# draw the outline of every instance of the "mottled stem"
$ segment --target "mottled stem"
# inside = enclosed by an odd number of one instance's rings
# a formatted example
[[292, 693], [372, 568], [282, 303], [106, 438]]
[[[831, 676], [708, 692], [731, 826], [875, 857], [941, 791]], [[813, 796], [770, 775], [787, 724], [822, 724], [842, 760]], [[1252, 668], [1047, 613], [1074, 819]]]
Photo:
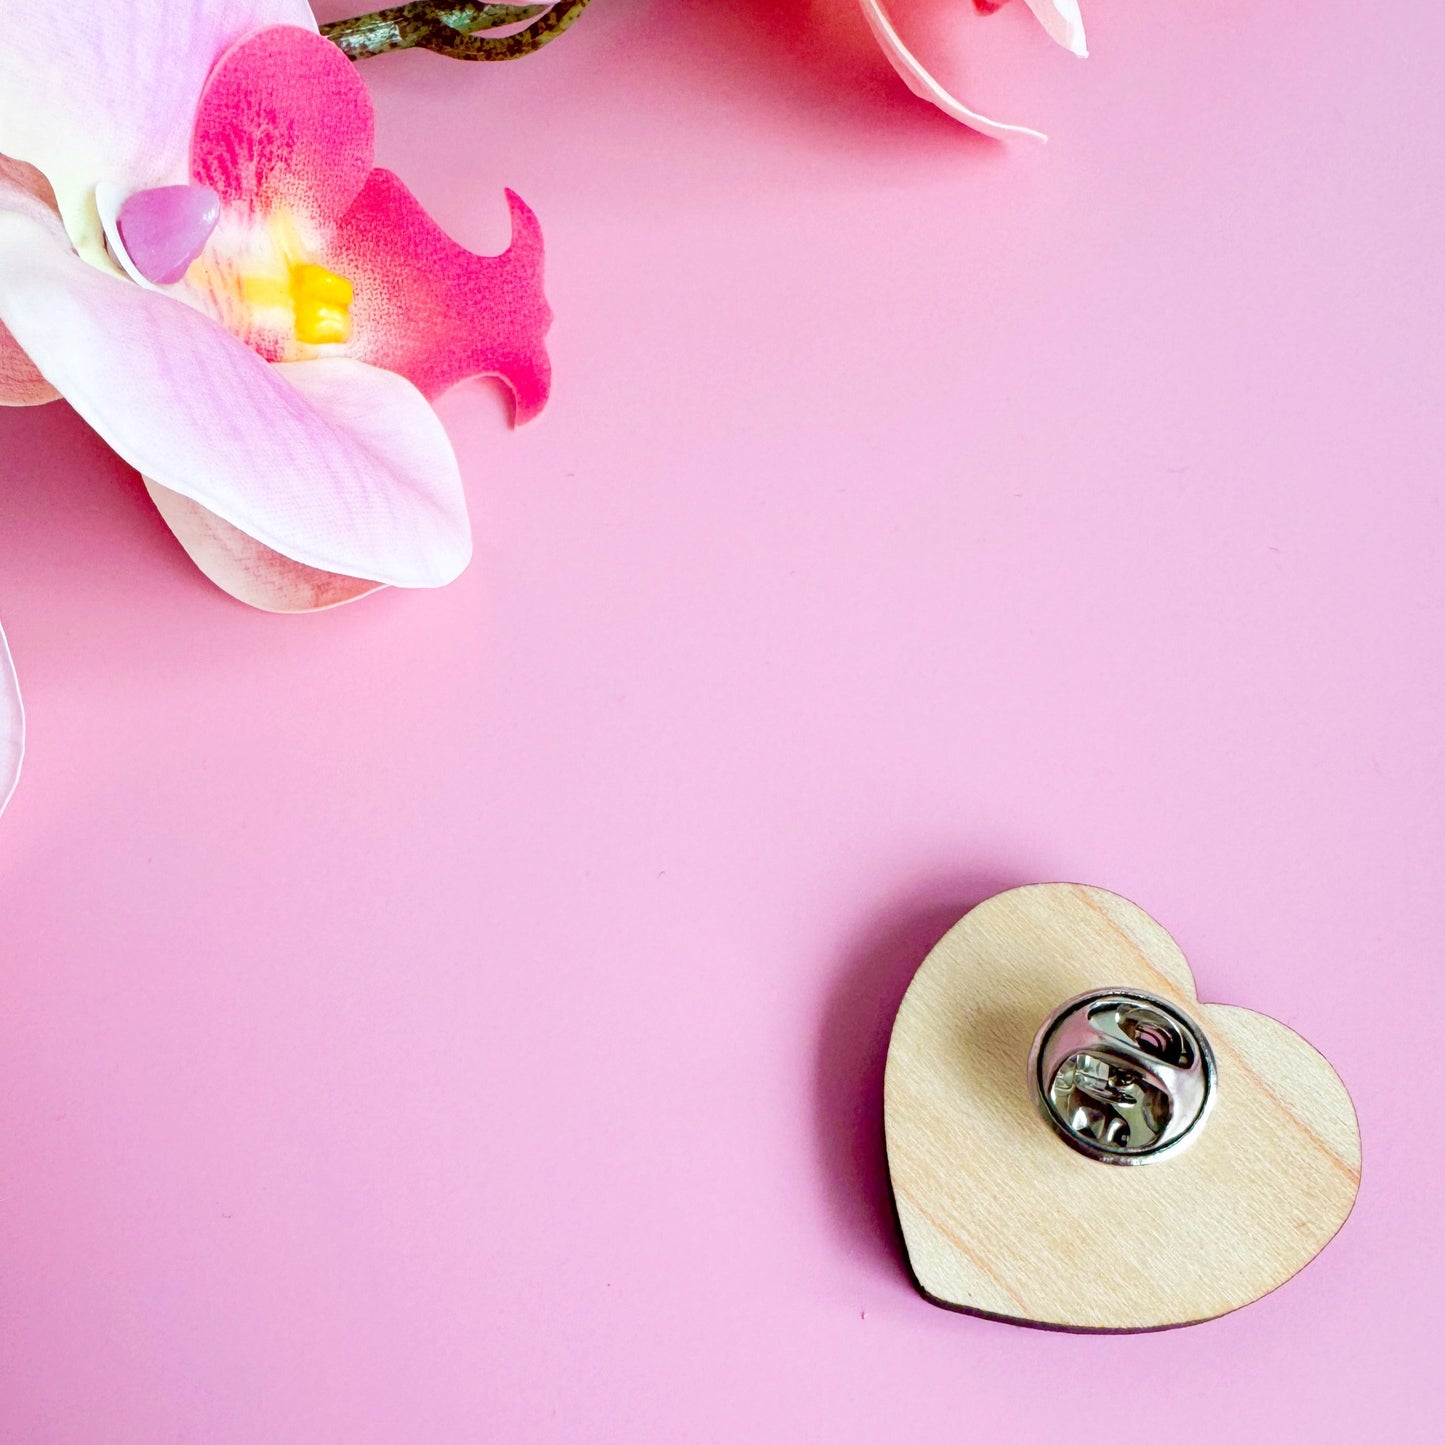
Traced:
[[[478, 3], [474, 0], [415, 0], [409, 3], [320, 26], [322, 34], [337, 44], [350, 59], [356, 60], [394, 50], [420, 47], [452, 58], [479, 61], [508, 60], [532, 53], [565, 31], [585, 9], [590, 0], [565, 0], [552, 4], [502, 4]], [[487, 36], [483, 32], [531, 21], [526, 27], [504, 37]]]

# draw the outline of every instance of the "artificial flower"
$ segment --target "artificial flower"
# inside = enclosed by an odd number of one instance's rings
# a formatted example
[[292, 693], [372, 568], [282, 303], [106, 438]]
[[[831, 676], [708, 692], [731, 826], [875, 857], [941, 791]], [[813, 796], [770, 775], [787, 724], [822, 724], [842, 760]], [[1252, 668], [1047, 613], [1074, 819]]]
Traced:
[[109, 0], [59, 24], [51, 0], [8, 0], [0, 57], [0, 403], [30, 405], [61, 395], [145, 480], [164, 518], [201, 569], [226, 590], [256, 605], [284, 612], [333, 605], [385, 584], [417, 588], [448, 583], [470, 559], [470, 532], [457, 462], [429, 399], [469, 375], [498, 375], [512, 388], [520, 421], [539, 410], [549, 389], [541, 240], [533, 213], [509, 192], [514, 241], [501, 257], [476, 257], [448, 239], [392, 173], [372, 167], [373, 113], [366, 87], [342, 52], [320, 36], [304, 0]]
[[[859, 0], [869, 27], [895, 70], [914, 93], [975, 130], [993, 137], [1025, 136], [1042, 141], [1047, 137], [1030, 127], [996, 121], [972, 109], [945, 89], [904, 43], [881, 0]], [[1024, 0], [1050, 37], [1079, 58], [1086, 58], [1088, 52], [1078, 0]], [[1007, 0], [958, 0], [985, 14], [998, 10]]]

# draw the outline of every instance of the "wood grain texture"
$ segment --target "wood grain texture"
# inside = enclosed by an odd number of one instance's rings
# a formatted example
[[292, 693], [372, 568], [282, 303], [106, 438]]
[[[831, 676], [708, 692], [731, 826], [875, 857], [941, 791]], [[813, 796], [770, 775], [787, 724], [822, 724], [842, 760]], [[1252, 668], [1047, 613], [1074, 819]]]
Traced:
[[[1360, 1182], [1360, 1141], [1354, 1109], [1343, 1083], [1316, 1049], [1278, 1021], [1242, 1008], [1197, 1003], [1190, 967], [1170, 935], [1138, 907], [1113, 893], [1077, 885], [1046, 884], [1001, 893], [973, 910], [932, 950], [909, 987], [893, 1026], [885, 1077], [885, 1122], [890, 1173], [911, 1268], [923, 1292], [940, 1304], [1024, 1323], [1076, 1330], [1150, 1330], [1203, 1321], [1248, 1304], [1286, 1281], [1320, 1251], [1347, 1218]], [[1088, 990], [1112, 986], [1140, 988], [1178, 1002], [1206, 1030], [1219, 1066], [1215, 1108], [1196, 1140], [1175, 1156], [1133, 1168], [1089, 1160], [1056, 1137], [1030, 1097], [1026, 1062], [1036, 1030], [1059, 1002]]]

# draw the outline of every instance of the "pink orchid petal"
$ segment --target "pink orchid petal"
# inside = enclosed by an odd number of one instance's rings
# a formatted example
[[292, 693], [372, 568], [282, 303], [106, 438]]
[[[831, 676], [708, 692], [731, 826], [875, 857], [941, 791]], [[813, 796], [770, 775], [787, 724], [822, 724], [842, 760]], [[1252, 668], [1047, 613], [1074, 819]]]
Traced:
[[542, 290], [543, 248], [536, 216], [513, 192], [506, 192], [514, 231], [510, 247], [498, 257], [477, 256], [455, 243], [437, 226], [394, 174], [378, 168], [341, 221], [326, 253], [326, 265], [354, 282], [352, 355], [408, 377], [426, 396], [435, 397], [463, 378], [491, 374], [505, 381], [515, 397], [517, 421], [527, 421], [542, 408], [550, 387], [550, 365], [543, 342], [552, 317]]
[[443, 585], [460, 573], [470, 556], [470, 534], [456, 461], [441, 423], [419, 392], [402, 378], [349, 359], [324, 359], [282, 367], [269, 365], [210, 319], [169, 297], [83, 263], [32, 217], [0, 211], [0, 318], [46, 378], [125, 460], [161, 485], [190, 497], [271, 548], [311, 567], [406, 587]]
[[44, 379], [4, 325], [0, 322], [0, 406], [18, 407], [44, 404], [58, 399], [59, 393]]
[[238, 39], [265, 26], [288, 25], [315, 31], [315, 21], [305, 0], [147, 0], [143, 3], [99, 3], [67, 8], [53, 0], [4, 0], [4, 38], [0, 46], [0, 152], [36, 165], [51, 181], [73, 242], [82, 253], [99, 260], [104, 249], [92, 202], [93, 186], [105, 179], [134, 188], [186, 181], [192, 121], [208, 75], [221, 54]]
[[1025, 0], [1049, 36], [1079, 58], [1087, 58], [1088, 53], [1082, 15], [1078, 0]]
[[18, 682], [3, 628], [0, 628], [0, 813], [4, 809], [13, 793], [21, 771], [25, 741], [25, 722]]
[[385, 584], [308, 567], [265, 546], [196, 502], [146, 478], [147, 490], [167, 525], [202, 573], [220, 588], [241, 601], [259, 609], [279, 613], [309, 612], [334, 607], [376, 591]]
[[[57, 239], [63, 241], [64, 234], [54, 208], [53, 194], [43, 176], [33, 168], [0, 155], [0, 210], [23, 213], [43, 223], [53, 222]], [[43, 377], [4, 325], [0, 322], [0, 406], [23, 406], [41, 404], [56, 400], [59, 394]]]
[[1023, 126], [995, 121], [971, 109], [942, 87], [905, 45], [879, 0], [860, 0], [863, 12], [871, 30], [894, 69], [917, 96], [932, 103], [946, 114], [981, 133], [996, 138], [1023, 136], [1043, 142], [1048, 138], [1042, 133]]
[[7, 209], [21, 212], [43, 221], [52, 221], [63, 235], [54, 191], [44, 174], [32, 165], [0, 153], [0, 205]]
[[370, 95], [355, 68], [338, 47], [315, 33], [279, 25], [237, 42], [221, 59], [206, 84], [196, 116], [191, 146], [192, 179], [218, 193], [223, 205], [244, 205], [265, 214], [280, 209], [307, 215], [314, 223], [325, 225], [340, 217], [361, 190], [372, 164], [374, 120]]

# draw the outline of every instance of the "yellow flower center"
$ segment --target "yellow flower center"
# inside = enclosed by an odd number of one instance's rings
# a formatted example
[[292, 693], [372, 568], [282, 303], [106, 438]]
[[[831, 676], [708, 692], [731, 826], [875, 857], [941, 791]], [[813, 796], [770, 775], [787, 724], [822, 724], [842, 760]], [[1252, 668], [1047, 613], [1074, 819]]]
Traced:
[[350, 308], [353, 298], [353, 287], [350, 281], [318, 264], [307, 262], [293, 265], [290, 271], [290, 290], [295, 319], [295, 333], [298, 341], [311, 346], [346, 342], [351, 336]]
[[[207, 297], [220, 322], [235, 334], [276, 360], [304, 360], [308, 348], [346, 343], [352, 335], [351, 307], [354, 297], [352, 281], [307, 258], [315, 251], [308, 246], [294, 218], [283, 210], [269, 214], [262, 224], [224, 214], [211, 243], [186, 274], [188, 282]], [[265, 339], [276, 339], [269, 348]]]

